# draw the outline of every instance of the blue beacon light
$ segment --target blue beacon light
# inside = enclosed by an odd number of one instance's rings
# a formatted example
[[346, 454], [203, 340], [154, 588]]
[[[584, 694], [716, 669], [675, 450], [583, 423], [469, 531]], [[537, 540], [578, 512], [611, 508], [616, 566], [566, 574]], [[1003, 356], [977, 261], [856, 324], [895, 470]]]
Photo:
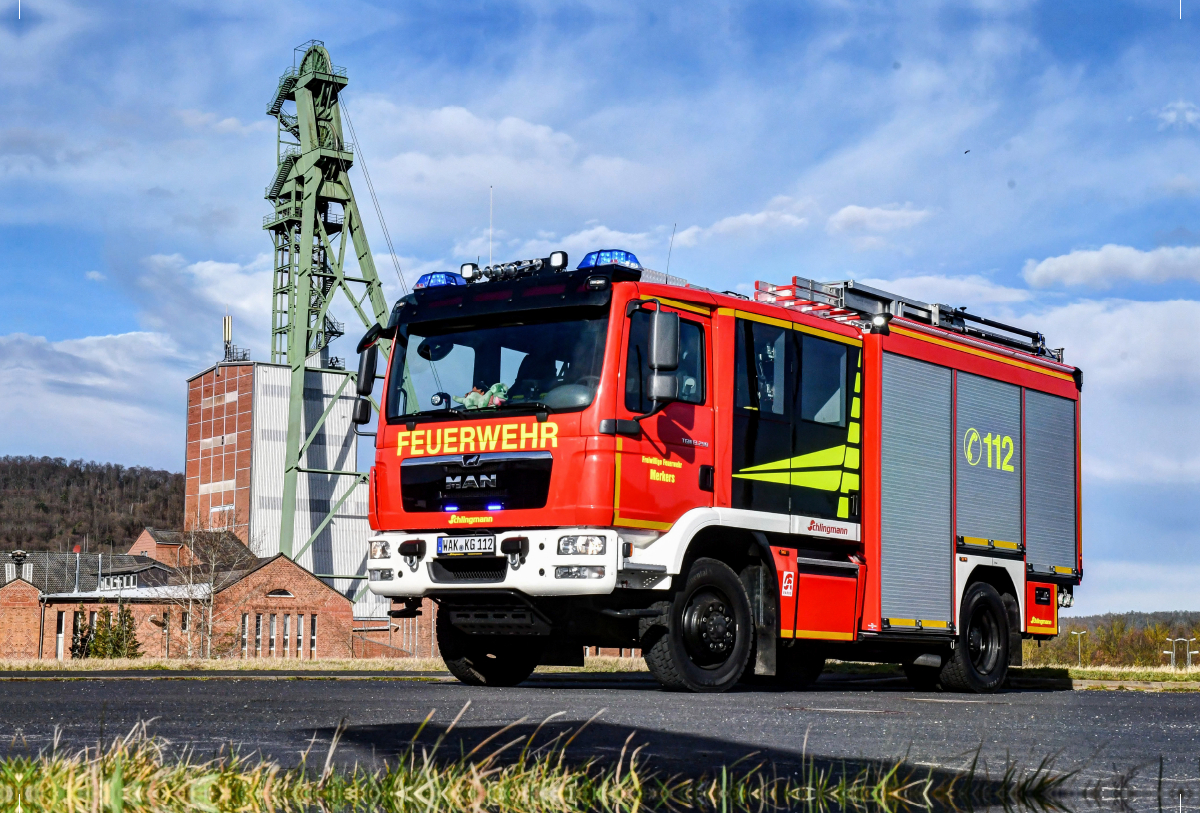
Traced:
[[451, 272], [433, 272], [422, 275], [414, 285], [414, 289], [433, 287], [460, 285], [465, 285], [466, 281], [461, 275]]
[[576, 268], [581, 269], [611, 265], [618, 265], [638, 270], [642, 268], [635, 254], [622, 250], [609, 250], [590, 251]]

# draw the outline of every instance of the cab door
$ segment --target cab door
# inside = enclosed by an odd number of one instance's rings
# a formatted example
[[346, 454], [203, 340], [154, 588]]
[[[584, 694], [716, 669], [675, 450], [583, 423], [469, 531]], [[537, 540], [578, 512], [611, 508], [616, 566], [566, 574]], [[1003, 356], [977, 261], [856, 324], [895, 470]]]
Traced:
[[[713, 505], [713, 418], [710, 376], [711, 321], [708, 316], [662, 305], [664, 311], [680, 313], [679, 401], [670, 403], [657, 414], [640, 421], [640, 435], [618, 435], [614, 525], [665, 531], [688, 509]], [[626, 320], [617, 413], [624, 420], [652, 411], [653, 404], [646, 395], [650, 373], [647, 356], [651, 307], [649, 303], [632, 312]]]

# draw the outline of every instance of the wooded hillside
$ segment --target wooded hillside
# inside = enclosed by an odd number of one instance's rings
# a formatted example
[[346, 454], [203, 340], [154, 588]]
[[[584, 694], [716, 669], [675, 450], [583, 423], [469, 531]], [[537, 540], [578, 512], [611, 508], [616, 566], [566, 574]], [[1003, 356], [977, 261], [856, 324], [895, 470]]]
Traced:
[[70, 550], [77, 542], [92, 552], [124, 552], [145, 527], [177, 530], [182, 527], [184, 475], [141, 467], [131, 467], [78, 460], [67, 462], [64, 458], [0, 456], [0, 550]]

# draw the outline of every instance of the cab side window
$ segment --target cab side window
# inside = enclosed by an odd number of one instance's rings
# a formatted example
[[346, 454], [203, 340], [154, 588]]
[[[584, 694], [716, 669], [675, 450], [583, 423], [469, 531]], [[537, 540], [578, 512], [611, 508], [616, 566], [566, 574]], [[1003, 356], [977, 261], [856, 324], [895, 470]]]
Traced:
[[[627, 410], [641, 414], [652, 410], [653, 404], [646, 394], [650, 372], [647, 353], [650, 319], [650, 313], [637, 310], [630, 318], [629, 344], [627, 357], [625, 405]], [[676, 373], [679, 380], [679, 400], [684, 403], [701, 404], [705, 403], [705, 351], [704, 332], [702, 326], [694, 322], [680, 320], [680, 362]]]
[[800, 416], [802, 420], [834, 426], [842, 427], [846, 426], [847, 378], [847, 346], [805, 334], [802, 339]]
[[788, 383], [789, 354], [794, 352], [790, 339], [790, 331], [776, 326], [748, 320], [739, 320], [736, 335], [735, 409], [742, 412], [757, 413], [758, 417], [790, 420], [788, 405], [791, 399]]

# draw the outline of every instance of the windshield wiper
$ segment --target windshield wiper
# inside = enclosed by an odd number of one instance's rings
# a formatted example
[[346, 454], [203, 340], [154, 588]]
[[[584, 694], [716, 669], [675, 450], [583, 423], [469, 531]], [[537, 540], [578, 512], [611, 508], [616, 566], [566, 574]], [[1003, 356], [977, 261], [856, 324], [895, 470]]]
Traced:
[[517, 402], [511, 401], [507, 401], [494, 408], [501, 409], [523, 407], [531, 407], [538, 411], [553, 412], [555, 408], [541, 402], [533, 401], [521, 401]]

